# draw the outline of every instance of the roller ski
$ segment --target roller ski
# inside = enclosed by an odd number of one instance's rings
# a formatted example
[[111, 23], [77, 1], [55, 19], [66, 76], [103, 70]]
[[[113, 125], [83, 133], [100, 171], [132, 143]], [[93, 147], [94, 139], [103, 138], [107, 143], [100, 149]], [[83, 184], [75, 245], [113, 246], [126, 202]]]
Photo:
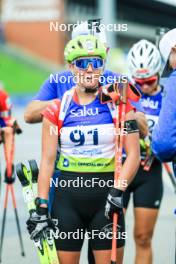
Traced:
[[[35, 201], [37, 196], [37, 186], [38, 172], [38, 168], [37, 164], [35, 160], [29, 160], [29, 165], [30, 169], [28, 170], [26, 166], [24, 164], [20, 163], [16, 165], [16, 173], [21, 183], [23, 190], [23, 192], [24, 200], [27, 205], [28, 210], [30, 215], [30, 217], [35, 217], [36, 211], [36, 205]], [[34, 243], [37, 248], [37, 252], [39, 257], [40, 263], [41, 264], [59, 264], [57, 253], [53, 236], [51, 234], [51, 230], [50, 228], [46, 228], [37, 238], [33, 239]]]

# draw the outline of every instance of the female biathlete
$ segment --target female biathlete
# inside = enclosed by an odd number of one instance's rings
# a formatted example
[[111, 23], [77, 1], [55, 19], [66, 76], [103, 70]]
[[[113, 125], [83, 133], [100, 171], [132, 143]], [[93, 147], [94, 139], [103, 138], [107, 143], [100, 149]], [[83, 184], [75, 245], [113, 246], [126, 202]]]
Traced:
[[157, 122], [159, 114], [161, 108], [163, 89], [159, 84], [159, 73], [161, 66], [161, 58], [158, 49], [150, 42], [146, 40], [141, 40], [134, 45], [129, 52], [128, 57], [128, 65], [135, 83], [139, 86], [142, 93], [142, 96], [140, 100], [148, 121], [148, 136], [147, 141], [141, 141], [141, 154], [142, 164], [134, 179], [127, 189], [124, 196], [124, 207], [127, 208], [131, 193], [133, 196], [135, 224], [134, 229], [134, 237], [136, 245], [136, 253], [135, 264], [152, 264], [152, 253], [151, 242], [155, 225], [157, 219], [163, 193], [162, 174], [162, 166], [160, 161], [156, 158], [154, 158], [149, 148], [149, 140], [151, 140], [151, 134], [154, 126]]
[[[79, 36], [69, 42], [65, 49], [65, 58], [68, 63], [70, 69], [77, 78], [77, 84], [70, 90], [65, 93], [61, 101], [57, 99], [43, 112], [42, 156], [38, 180], [37, 219], [31, 217], [27, 223], [30, 233], [34, 237], [38, 235], [36, 230], [41, 230], [41, 226], [48, 226], [52, 228], [52, 223], [48, 213], [48, 196], [50, 184], [50, 178], [52, 177], [58, 144], [58, 134], [52, 132], [58, 130], [59, 138], [60, 157], [57, 165], [60, 170], [61, 174], [58, 179], [58, 187], [56, 187], [52, 211], [52, 218], [57, 219], [59, 232], [56, 238], [56, 247], [58, 251], [58, 256], [61, 264], [78, 264], [83, 243], [85, 231], [87, 232], [95, 258], [96, 264], [106, 264], [110, 263], [112, 236], [110, 238], [106, 235], [112, 230], [112, 218], [113, 212], [119, 213], [119, 234], [117, 244], [118, 248], [117, 257], [118, 264], [122, 264], [123, 256], [123, 249], [125, 242], [125, 234], [124, 219], [122, 210], [123, 206], [123, 195], [127, 186], [137, 171], [140, 161], [139, 135], [133, 109], [130, 103], [127, 100], [126, 109], [126, 118], [125, 125], [129, 133], [125, 136], [124, 145], [127, 155], [126, 161], [123, 165], [119, 181], [117, 188], [113, 188], [115, 145], [114, 124], [110, 107], [108, 103], [102, 104], [100, 99], [99, 78], [102, 75], [105, 64], [106, 54], [106, 49], [99, 39], [91, 35]], [[101, 237], [102, 231], [105, 236]], [[121, 102], [119, 107], [121, 110]]]

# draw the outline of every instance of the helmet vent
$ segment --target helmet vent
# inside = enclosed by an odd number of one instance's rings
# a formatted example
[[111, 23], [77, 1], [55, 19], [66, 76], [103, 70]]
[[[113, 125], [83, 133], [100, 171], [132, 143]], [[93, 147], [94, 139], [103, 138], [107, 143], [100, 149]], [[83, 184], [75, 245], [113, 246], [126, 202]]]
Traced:
[[82, 49], [83, 49], [83, 47], [82, 43], [78, 40], [78, 42], [77, 42], [79, 47]]
[[143, 49], [140, 50], [140, 54], [142, 57], [143, 53]]
[[152, 48], [149, 54], [149, 57], [154, 51], [154, 49]]
[[96, 39], [96, 45], [95, 46], [97, 50], [98, 47], [98, 43]]
[[134, 61], [131, 61], [131, 63], [132, 63], [134, 67], [136, 67], [136, 63], [135, 65]]
[[148, 65], [150, 65], [153, 59], [152, 57], [148, 63]]

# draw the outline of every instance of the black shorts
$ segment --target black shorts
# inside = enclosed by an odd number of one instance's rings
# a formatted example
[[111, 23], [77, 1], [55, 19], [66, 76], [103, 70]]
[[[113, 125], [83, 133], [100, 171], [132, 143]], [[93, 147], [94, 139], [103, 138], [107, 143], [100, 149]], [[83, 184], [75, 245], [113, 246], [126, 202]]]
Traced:
[[151, 167], [150, 171], [144, 171], [142, 166], [140, 166], [138, 171], [135, 177], [131, 183], [128, 187], [124, 195], [124, 207], [127, 209], [130, 198], [132, 192], [133, 196], [134, 207], [151, 208], [155, 209], [159, 209], [160, 207], [161, 202], [163, 194], [162, 172], [162, 166], [160, 161], [156, 159], [155, 159]]
[[[83, 244], [85, 234], [89, 240], [92, 250], [110, 250], [112, 246], [112, 222], [106, 219], [104, 215], [106, 199], [109, 188], [107, 185], [101, 186], [109, 180], [113, 181], [113, 173], [103, 173], [99, 174], [95, 173], [71, 173], [61, 172], [58, 181], [58, 186], [55, 190], [55, 196], [52, 211], [52, 218], [57, 219], [59, 231], [55, 236], [57, 250], [70, 251], [80, 251]], [[125, 229], [124, 216], [120, 215], [118, 224], [117, 247], [124, 247], [126, 235]], [[96, 178], [96, 182], [93, 187], [87, 187], [87, 180], [89, 180], [89, 185], [92, 178]], [[75, 187], [78, 181], [73, 180], [79, 179], [79, 187]], [[67, 184], [64, 188], [65, 182]]]

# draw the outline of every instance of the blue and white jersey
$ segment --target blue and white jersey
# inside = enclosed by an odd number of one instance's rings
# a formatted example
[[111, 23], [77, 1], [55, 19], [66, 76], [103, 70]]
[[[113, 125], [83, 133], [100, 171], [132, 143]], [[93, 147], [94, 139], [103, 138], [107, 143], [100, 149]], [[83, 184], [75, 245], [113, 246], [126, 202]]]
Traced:
[[158, 123], [158, 120], [160, 112], [162, 105], [163, 92], [163, 88], [161, 88], [161, 90], [157, 93], [154, 95], [150, 95], [142, 94], [142, 96], [140, 100], [142, 106], [146, 117], [147, 119], [149, 130], [149, 131], [151, 134], [153, 130], [155, 125]]
[[[115, 128], [113, 119], [111, 113], [107, 104], [102, 104], [97, 96], [95, 100], [89, 104], [83, 105], [77, 104], [72, 98], [69, 107], [65, 112], [65, 116], [63, 122], [60, 135], [60, 156], [57, 167], [61, 170], [67, 171], [84, 172], [110, 172], [114, 171], [115, 140]], [[62, 103], [61, 105], [60, 117], [62, 115]], [[115, 107], [114, 109], [115, 113], [116, 111]]]

